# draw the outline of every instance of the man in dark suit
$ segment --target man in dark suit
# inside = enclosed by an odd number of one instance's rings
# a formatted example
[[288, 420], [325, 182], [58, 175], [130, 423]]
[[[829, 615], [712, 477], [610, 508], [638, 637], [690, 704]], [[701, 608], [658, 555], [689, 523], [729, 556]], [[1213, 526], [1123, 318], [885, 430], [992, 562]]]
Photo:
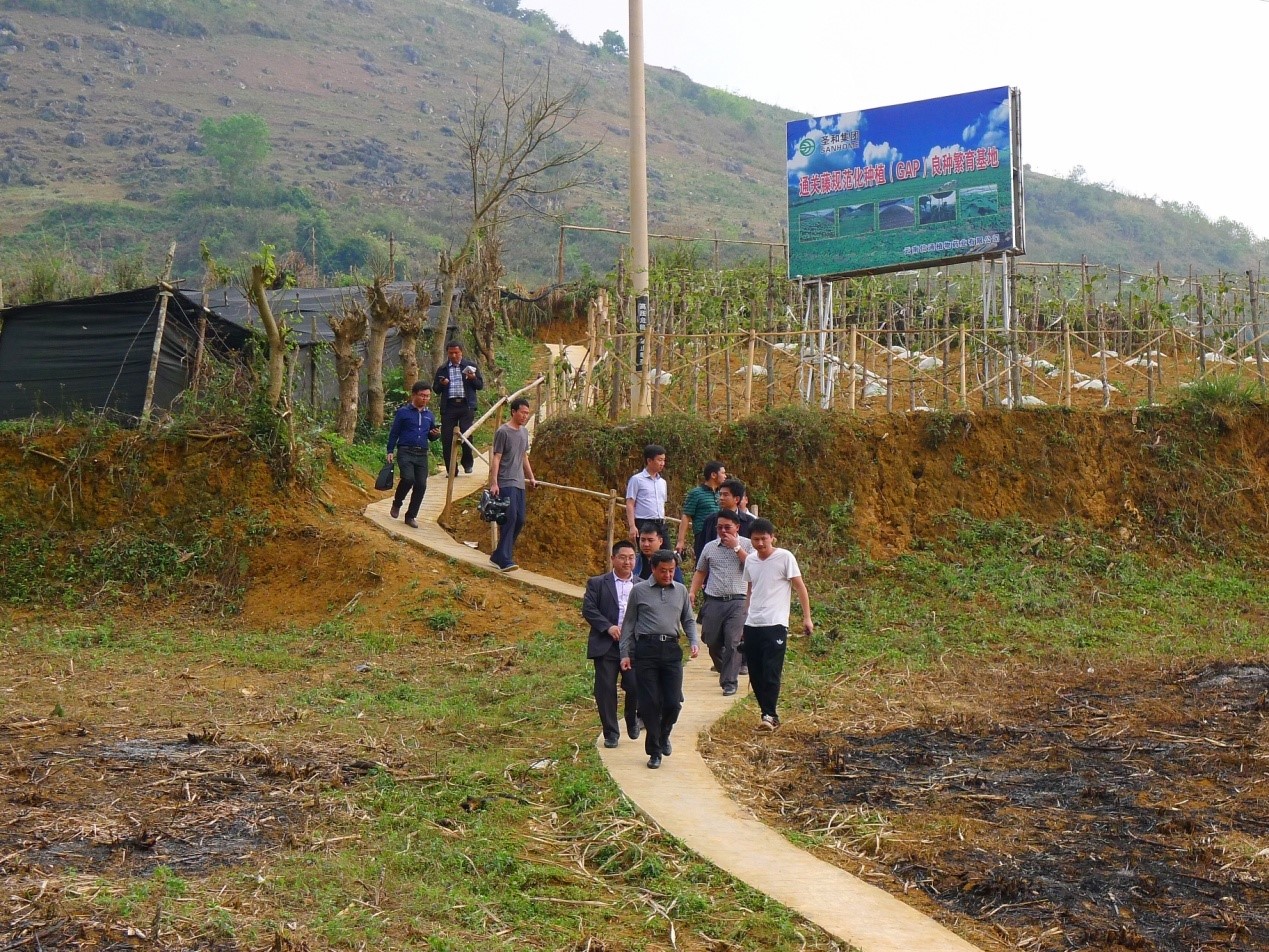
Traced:
[[588, 579], [582, 605], [582, 615], [590, 626], [587, 655], [594, 663], [594, 696], [602, 727], [605, 748], [617, 748], [620, 734], [617, 713], [617, 682], [619, 672], [625, 697], [624, 714], [628, 737], [638, 739], [641, 729], [637, 716], [636, 680], [634, 671], [621, 671], [619, 641], [626, 603], [632, 586], [640, 581], [634, 576], [635, 548], [627, 539], [614, 544], [611, 555], [612, 571]]
[[[465, 431], [472, 425], [477, 407], [477, 392], [485, 386], [477, 365], [463, 356], [463, 348], [456, 340], [446, 344], [447, 362], [437, 368], [433, 382], [434, 396], [440, 401], [442, 429], [441, 438], [447, 477], [450, 470], [454, 429]], [[471, 474], [473, 467], [472, 448], [463, 442], [461, 453], [462, 474]]]

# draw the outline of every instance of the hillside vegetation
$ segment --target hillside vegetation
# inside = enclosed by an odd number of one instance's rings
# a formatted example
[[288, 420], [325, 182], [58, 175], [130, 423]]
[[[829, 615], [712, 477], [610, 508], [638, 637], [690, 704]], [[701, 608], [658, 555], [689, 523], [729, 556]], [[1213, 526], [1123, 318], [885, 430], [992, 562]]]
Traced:
[[[179, 242], [178, 274], [197, 275], [201, 239], [223, 261], [268, 242], [315, 259], [327, 273], [394, 264], [403, 277], [431, 277], [437, 253], [455, 241], [468, 207], [468, 176], [455, 130], [477, 91], [489, 95], [503, 66], [520, 81], [549, 69], [555, 88], [579, 87], [580, 120], [567, 131], [572, 141], [601, 143], [579, 170], [587, 185], [550, 198], [510, 230], [504, 256], [513, 276], [528, 284], [547, 280], [556, 272], [557, 221], [618, 228], [627, 226], [627, 68], [622, 56], [571, 39], [542, 14], [510, 18], [470, 0], [306, 0], [267, 7], [238, 0], [0, 0], [0, 193], [5, 205], [0, 277], [38, 260], [73, 260], [105, 273], [120, 257], [153, 271], [172, 237]], [[651, 67], [647, 83], [650, 210], [652, 231], [780, 242], [784, 225], [783, 130], [792, 112], [697, 84], [681, 72]], [[1057, 179], [1033, 172], [1028, 178], [1029, 257], [1034, 260], [1079, 260], [1179, 271], [1253, 268], [1269, 249], [1233, 221], [1212, 222], [1192, 208], [1125, 196], [1083, 181], [1078, 173]], [[204, 137], [205, 124], [243, 115], [263, 118], [271, 148], [257, 170], [215, 163]], [[565, 253], [568, 278], [613, 268], [621, 239], [572, 233]]]

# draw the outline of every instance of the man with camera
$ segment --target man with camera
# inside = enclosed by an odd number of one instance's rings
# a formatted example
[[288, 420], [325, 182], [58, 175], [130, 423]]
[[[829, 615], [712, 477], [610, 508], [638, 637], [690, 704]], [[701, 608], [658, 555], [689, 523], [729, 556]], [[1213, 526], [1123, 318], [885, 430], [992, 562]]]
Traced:
[[527, 424], [532, 412], [527, 398], [519, 397], [510, 402], [510, 420], [496, 431], [492, 447], [488, 492], [493, 496], [508, 500], [505, 522], [499, 521], [499, 542], [489, 561], [501, 571], [511, 571], [517, 568], [513, 552], [515, 542], [526, 521], [526, 485], [536, 487], [536, 482], [528, 456], [529, 442]]

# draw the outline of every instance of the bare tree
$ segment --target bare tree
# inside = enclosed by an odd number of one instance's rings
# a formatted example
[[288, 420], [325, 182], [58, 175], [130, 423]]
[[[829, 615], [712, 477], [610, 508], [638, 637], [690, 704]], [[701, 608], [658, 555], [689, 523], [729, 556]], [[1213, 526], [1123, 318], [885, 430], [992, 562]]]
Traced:
[[383, 425], [385, 415], [383, 373], [383, 356], [386, 337], [390, 329], [398, 325], [406, 312], [404, 301], [399, 294], [387, 295], [384, 289], [385, 278], [378, 277], [365, 289], [369, 305], [369, 333], [367, 341], [367, 381], [368, 399], [367, 416], [370, 426], [377, 429]]
[[441, 364], [455, 287], [462, 282], [473, 313], [473, 335], [479, 357], [497, 386], [500, 382], [494, 356], [499, 282], [503, 274], [501, 255], [501, 229], [508, 221], [525, 214], [541, 211], [536, 202], [580, 184], [579, 177], [568, 174], [569, 167], [595, 150], [597, 143], [572, 143], [564, 135], [579, 116], [582, 88], [575, 84], [561, 91], [553, 87], [549, 64], [519, 88], [508, 78], [505, 51], [496, 90], [485, 99], [478, 88], [458, 124], [455, 137], [463, 145], [470, 186], [471, 217], [459, 251], [441, 255], [442, 298], [440, 320], [432, 349], [433, 366]]
[[277, 271], [273, 245], [263, 244], [258, 255], [254, 256], [245, 283], [245, 292], [248, 299], [257, 310], [264, 328], [268, 347], [268, 364], [267, 405], [272, 409], [277, 409], [282, 399], [285, 371], [286, 345], [282, 327], [272, 312], [267, 292], [277, 277]]
[[419, 337], [425, 327], [431, 303], [430, 294], [421, 283], [416, 283], [412, 286], [416, 296], [413, 306], [406, 309], [398, 325], [400, 344], [398, 353], [403, 375], [403, 386], [407, 393], [415, 382], [419, 379], [419, 373], [417, 349]]
[[337, 420], [337, 433], [350, 443], [354, 439], [358, 416], [359, 372], [364, 360], [357, 350], [357, 345], [365, 338], [368, 324], [368, 316], [364, 307], [354, 300], [346, 300], [339, 312], [329, 314], [326, 319], [335, 336], [333, 348], [337, 378], [339, 382], [339, 408]]

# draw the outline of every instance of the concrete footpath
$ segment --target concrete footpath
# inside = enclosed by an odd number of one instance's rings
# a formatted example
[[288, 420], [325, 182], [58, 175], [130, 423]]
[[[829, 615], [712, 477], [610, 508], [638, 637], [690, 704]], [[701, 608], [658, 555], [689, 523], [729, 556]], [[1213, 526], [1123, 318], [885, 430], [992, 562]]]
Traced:
[[[648, 769], [642, 742], [622, 738], [619, 748], [605, 749], [595, 738], [600, 757], [624, 795], [661, 828], [722, 869], [793, 910], [862, 952], [976, 952], [977, 948], [888, 893], [798, 849], [726, 795], [698, 751], [698, 736], [748, 692], [746, 682], [736, 696], [724, 699], [709, 666], [708, 653], [703, 650], [698, 660], [684, 662], [684, 708], [672, 736], [674, 751], [657, 771]], [[416, 531], [389, 517], [390, 498], [369, 505], [364, 514], [391, 534], [471, 565], [497, 572], [486, 554], [454, 540], [437, 524], [445, 499], [445, 478], [439, 474], [430, 480]], [[580, 587], [523, 569], [499, 575], [512, 582], [531, 585], [581, 599]], [[480, 490], [487, 484], [488, 471], [478, 458], [474, 474], [456, 480], [455, 499]]]

